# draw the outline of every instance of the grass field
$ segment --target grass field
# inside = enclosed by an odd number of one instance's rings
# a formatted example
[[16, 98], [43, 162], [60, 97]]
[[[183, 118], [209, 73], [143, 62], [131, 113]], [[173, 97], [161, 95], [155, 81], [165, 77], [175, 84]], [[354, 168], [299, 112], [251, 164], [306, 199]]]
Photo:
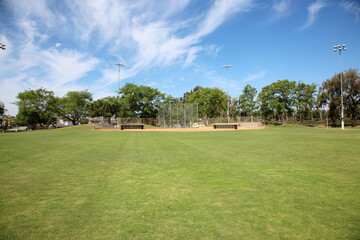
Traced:
[[265, 130], [214, 132], [159, 133], [58, 130], [0, 134], [0, 239], [360, 239], [360, 130], [347, 131], [303, 128], [275, 128]]

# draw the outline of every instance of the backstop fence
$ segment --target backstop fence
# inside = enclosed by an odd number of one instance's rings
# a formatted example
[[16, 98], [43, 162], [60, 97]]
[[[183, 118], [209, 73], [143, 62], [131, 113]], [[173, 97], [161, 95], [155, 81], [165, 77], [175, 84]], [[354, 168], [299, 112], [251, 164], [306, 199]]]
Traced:
[[160, 103], [159, 106], [157, 121], [157, 126], [167, 128], [190, 128], [197, 127], [199, 122], [198, 109], [198, 103]]

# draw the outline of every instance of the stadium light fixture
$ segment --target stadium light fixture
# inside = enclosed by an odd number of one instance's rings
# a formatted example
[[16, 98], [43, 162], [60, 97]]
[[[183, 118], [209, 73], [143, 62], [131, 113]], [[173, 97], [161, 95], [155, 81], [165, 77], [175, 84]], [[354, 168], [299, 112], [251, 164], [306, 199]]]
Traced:
[[228, 124], [230, 121], [230, 116], [229, 112], [230, 114], [229, 109], [230, 102], [229, 89], [229, 73], [228, 68], [233, 66], [231, 65], [225, 65], [221, 68], [226, 68], [227, 70], [227, 93], [228, 97], [227, 106], [227, 112]]
[[344, 44], [342, 45], [334, 46], [334, 52], [339, 52], [340, 60], [340, 72], [341, 90], [341, 127], [343, 131], [344, 129], [344, 114], [343, 97], [343, 78], [341, 62], [341, 51], [343, 51], [347, 50], [346, 45]]
[[118, 85], [119, 89], [119, 95], [120, 93], [120, 67], [125, 67], [125, 65], [120, 63], [116, 63], [114, 64], [118, 66], [118, 79], [119, 77], [118, 81], [119, 87]]

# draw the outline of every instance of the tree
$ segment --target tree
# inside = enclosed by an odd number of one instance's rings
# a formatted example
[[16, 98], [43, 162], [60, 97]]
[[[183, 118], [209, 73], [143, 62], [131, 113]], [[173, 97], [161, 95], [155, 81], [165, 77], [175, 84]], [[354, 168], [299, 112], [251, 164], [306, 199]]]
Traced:
[[284, 125], [286, 119], [292, 114], [293, 110], [292, 108], [293, 106], [296, 82], [295, 81], [291, 81], [287, 80], [279, 80], [267, 86], [265, 86], [259, 94], [258, 99], [260, 103], [260, 109], [262, 113], [265, 117], [274, 117], [282, 120]]
[[76, 125], [80, 123], [83, 118], [87, 117], [87, 114], [88, 116], [86, 105], [92, 101], [92, 94], [86, 90], [84, 91], [69, 91], [64, 97], [60, 99], [61, 108], [59, 114], [62, 117], [72, 122], [73, 125]]
[[4, 103], [0, 101], [0, 115], [2, 118], [0, 120], [0, 126], [4, 125], [3, 124], [3, 118], [4, 114], [7, 110], [5, 108], [5, 104]]
[[154, 118], [157, 116], [159, 104], [161, 101], [165, 100], [165, 94], [154, 88], [148, 87], [150, 86], [145, 86], [141, 85], [139, 86], [133, 83], [128, 83], [123, 87], [121, 88], [119, 92], [121, 95], [120, 99], [121, 109], [121, 117], [147, 118]]
[[239, 97], [238, 105], [238, 109], [240, 113], [240, 115], [245, 116], [253, 116], [257, 108], [257, 102], [255, 99], [257, 92], [256, 88], [251, 87], [251, 85], [247, 84], [249, 85], [246, 85], [243, 91], [243, 95], [242, 93]]
[[352, 123], [352, 127], [356, 127], [356, 122], [360, 113], [360, 75], [358, 71], [358, 70], [353, 69], [349, 69], [349, 70], [345, 72], [344, 85], [344, 89], [346, 96], [344, 100], [345, 100], [345, 108], [346, 112], [350, 118]]
[[222, 116], [226, 116], [227, 106], [227, 95], [221, 90], [217, 88], [201, 88], [201, 89], [193, 92], [188, 96], [186, 102], [189, 103], [198, 103], [199, 113], [200, 118], [204, 117], [208, 123], [208, 118], [213, 118]]
[[181, 96], [179, 100], [184, 103], [186, 103], [189, 96], [198, 91], [200, 91], [204, 88], [202, 87], [198, 85], [199, 86], [194, 87], [194, 89], [189, 92], [184, 93], [182, 98]]
[[43, 124], [47, 125], [56, 123], [56, 113], [59, 111], [58, 106], [58, 99], [54, 95], [53, 91], [48, 91], [45, 89], [41, 88], [36, 90], [25, 90], [24, 92], [20, 92], [17, 96], [18, 101], [14, 102], [18, 105], [19, 111], [17, 115], [17, 121], [23, 123], [27, 125], [32, 125], [35, 130], [37, 124], [43, 125]]
[[230, 115], [231, 117], [235, 117], [239, 116], [238, 105], [238, 99], [235, 97], [231, 99], [230, 103], [229, 112], [230, 110]]
[[341, 110], [341, 90], [340, 75], [334, 75], [331, 79], [327, 79], [327, 80], [323, 82], [319, 89], [319, 93], [318, 98], [321, 106], [328, 105], [328, 116], [331, 120], [333, 122], [333, 126], [335, 125], [335, 121], [340, 118]]
[[[350, 116], [351, 121], [353, 127], [356, 126], [356, 122], [359, 115], [360, 107], [360, 78], [358, 70], [352, 69], [348, 69], [343, 76], [343, 97], [344, 109], [348, 116]], [[319, 90], [318, 99], [321, 105], [321, 106], [328, 105], [328, 114], [334, 125], [335, 125], [335, 120], [340, 118], [341, 114], [341, 82], [340, 84], [341, 75], [337, 74], [330, 79], [325, 80]]]
[[180, 103], [182, 102], [180, 101], [179, 98], [172, 97], [171, 95], [168, 95], [164, 98], [166, 99], [162, 102], [167, 103], [175, 104]]
[[108, 120], [109, 125], [111, 123], [111, 119], [113, 116], [117, 117], [121, 110], [121, 107], [120, 102], [118, 97], [109, 97], [111, 96], [100, 99], [99, 99], [92, 103], [87, 103], [87, 108], [91, 117], [103, 117]]
[[1, 100], [0, 102], [0, 115], [2, 115], [6, 112], [5, 105]]
[[315, 100], [316, 86], [315, 84], [307, 84], [300, 82], [295, 86], [294, 108], [295, 106], [296, 110], [296, 114], [297, 116], [300, 120], [302, 123], [306, 118], [310, 117], [313, 121], [313, 109], [315, 104], [316, 98]]

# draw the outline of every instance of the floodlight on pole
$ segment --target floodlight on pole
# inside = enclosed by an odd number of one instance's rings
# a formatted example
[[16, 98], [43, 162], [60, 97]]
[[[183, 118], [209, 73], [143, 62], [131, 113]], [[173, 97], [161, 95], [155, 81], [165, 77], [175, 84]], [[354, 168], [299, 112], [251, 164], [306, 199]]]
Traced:
[[227, 106], [227, 112], [228, 124], [230, 121], [230, 113], [229, 108], [230, 102], [229, 87], [229, 73], [228, 68], [233, 66], [231, 65], [225, 65], [221, 68], [226, 68], [227, 70], [227, 93], [228, 97]]
[[339, 52], [340, 60], [340, 74], [341, 92], [341, 127], [343, 131], [344, 129], [344, 114], [343, 97], [343, 78], [341, 62], [341, 51], [343, 51], [347, 50], [346, 45], [344, 44], [342, 45], [334, 46], [334, 50], [332, 51], [337, 52], [337, 51]]
[[116, 63], [114, 64], [118, 66], [118, 76], [119, 80], [118, 78], [118, 83], [119, 87], [118, 85], [119, 90], [119, 94], [120, 94], [120, 69], [121, 65], [123, 67], [125, 67], [125, 65], [120, 63]]
[[0, 44], [0, 49], [5, 50], [6, 50], [6, 45], [1, 43]]

